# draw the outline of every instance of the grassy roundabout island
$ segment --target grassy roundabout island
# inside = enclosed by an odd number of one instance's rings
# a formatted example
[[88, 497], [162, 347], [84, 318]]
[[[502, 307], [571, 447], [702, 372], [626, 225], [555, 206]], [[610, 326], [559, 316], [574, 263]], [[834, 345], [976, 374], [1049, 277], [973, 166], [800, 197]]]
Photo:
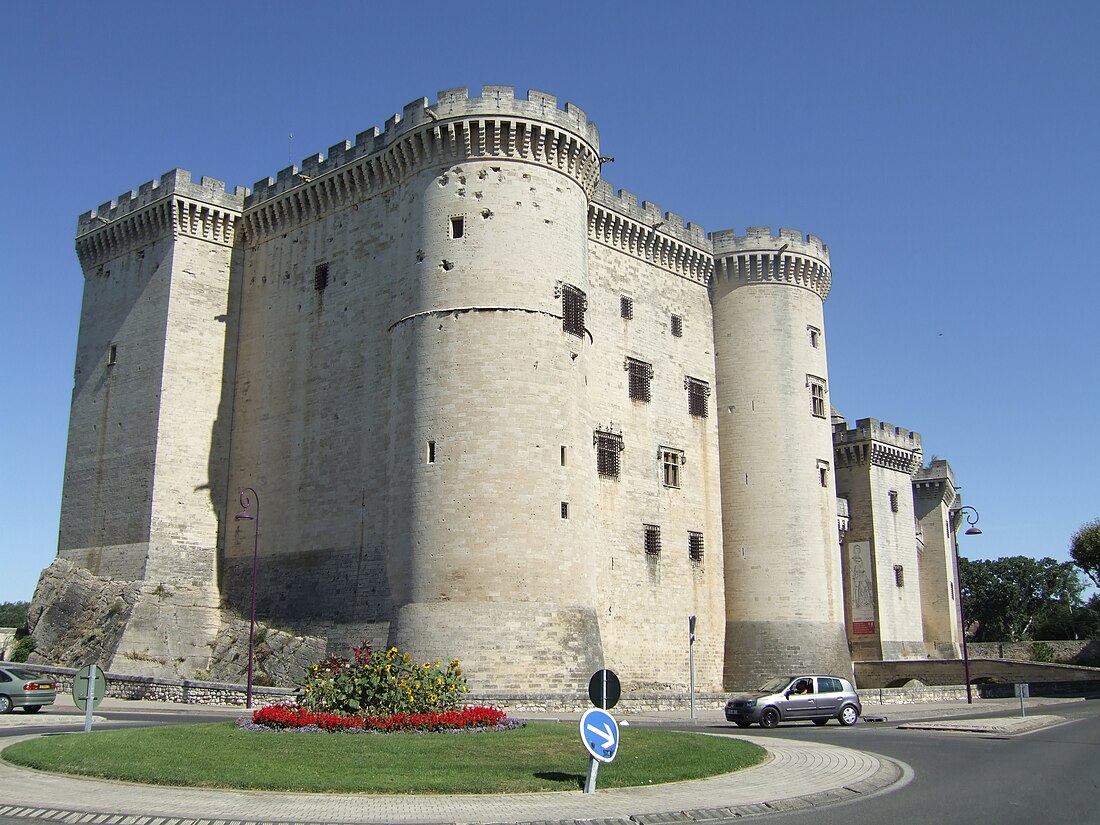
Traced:
[[[2, 750], [4, 761], [41, 770], [159, 785], [327, 793], [446, 794], [510, 793], [581, 789], [588, 761], [575, 723], [534, 723], [512, 730], [474, 733], [316, 734], [260, 732], [239, 729], [233, 722], [45, 736], [21, 742]], [[635, 727], [623, 727], [617, 760], [599, 768], [599, 788], [627, 787], [696, 779], [735, 771], [758, 764], [765, 757], [764, 749], [736, 739]]]

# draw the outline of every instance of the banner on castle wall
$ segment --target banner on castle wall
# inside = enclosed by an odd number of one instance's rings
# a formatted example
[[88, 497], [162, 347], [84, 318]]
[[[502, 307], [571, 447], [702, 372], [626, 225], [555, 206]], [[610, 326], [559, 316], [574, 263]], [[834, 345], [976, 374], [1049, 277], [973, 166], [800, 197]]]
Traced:
[[871, 635], [875, 633], [875, 611], [873, 590], [870, 542], [853, 542], [847, 545], [851, 625], [852, 635]]

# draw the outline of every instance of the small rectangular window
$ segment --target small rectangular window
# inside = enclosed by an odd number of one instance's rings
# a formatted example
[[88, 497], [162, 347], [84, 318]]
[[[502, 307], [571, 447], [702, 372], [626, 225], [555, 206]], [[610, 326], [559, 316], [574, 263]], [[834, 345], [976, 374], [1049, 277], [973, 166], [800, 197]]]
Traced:
[[829, 486], [829, 471], [830, 467], [829, 462], [819, 459], [817, 462], [817, 467], [819, 474], [819, 479], [821, 487], [826, 488]]
[[661, 551], [660, 526], [649, 524], [644, 524], [644, 545], [645, 553], [650, 556], [659, 556]]
[[826, 418], [826, 409], [825, 400], [826, 386], [824, 380], [813, 376], [807, 376], [807, 385], [810, 390], [812, 416]]
[[633, 300], [623, 295], [620, 299], [620, 313], [622, 318], [626, 320], [633, 320]]
[[433, 464], [436, 462], [436, 442], [433, 440], [428, 440], [426, 447], [426, 463]]
[[896, 586], [900, 588], [904, 586], [904, 570], [903, 565], [893, 565]]
[[899, 509], [898, 491], [894, 490], [889, 490], [889, 499], [891, 512], [897, 513]]
[[567, 449], [565, 445], [560, 446], [560, 466], [566, 466], [567, 453]]
[[107, 365], [110, 366], [116, 364], [117, 360], [117, 345], [111, 344], [109, 347], [108, 354]]
[[688, 540], [689, 558], [693, 565], [698, 565], [702, 563], [704, 556], [704, 545], [703, 534], [700, 532], [688, 531]]
[[597, 430], [594, 434], [594, 445], [597, 450], [597, 471], [600, 476], [610, 478], [620, 478], [620, 454], [624, 448], [622, 436], [610, 432]]
[[460, 216], [450, 217], [451, 239], [460, 239], [464, 237], [464, 217]]
[[629, 396], [632, 400], [651, 402], [651, 380], [653, 376], [653, 369], [651, 364], [632, 358], [627, 358], [623, 368], [628, 372]]
[[671, 315], [671, 332], [674, 337], [682, 337], [683, 327], [682, 317], [677, 315]]
[[820, 337], [821, 333], [819, 329], [813, 326], [807, 326], [807, 329], [810, 343], [813, 348], [819, 348], [820, 344]]
[[560, 502], [560, 513], [562, 519], [569, 519], [569, 506], [568, 502]]
[[587, 307], [585, 293], [572, 285], [563, 284], [561, 288], [563, 327], [564, 332], [583, 338], [585, 331], [585, 312]]
[[682, 451], [670, 448], [660, 447], [659, 454], [662, 470], [662, 479], [664, 487], [680, 488], [680, 469], [684, 461], [684, 455]]
[[708, 383], [688, 376], [685, 380], [685, 388], [688, 394], [688, 410], [690, 415], [703, 418], [708, 417], [708, 398], [711, 391]]
[[327, 262], [319, 264], [315, 267], [314, 282], [315, 290], [321, 292], [325, 290], [329, 282], [329, 265]]

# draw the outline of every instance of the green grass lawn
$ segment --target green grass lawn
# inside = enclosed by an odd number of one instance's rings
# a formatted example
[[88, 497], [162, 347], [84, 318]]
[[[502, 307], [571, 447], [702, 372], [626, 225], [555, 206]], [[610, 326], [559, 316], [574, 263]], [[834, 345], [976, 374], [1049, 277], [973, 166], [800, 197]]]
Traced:
[[[409, 794], [511, 793], [582, 789], [589, 760], [575, 724], [534, 723], [512, 731], [470, 734], [389, 735], [266, 733], [242, 731], [229, 722], [45, 736], [8, 746], [1, 754], [6, 761], [38, 769], [153, 784], [293, 791]], [[599, 788], [635, 786], [693, 779], [739, 770], [760, 763], [766, 752], [740, 740], [637, 727], [623, 727], [616, 761], [599, 766]]]

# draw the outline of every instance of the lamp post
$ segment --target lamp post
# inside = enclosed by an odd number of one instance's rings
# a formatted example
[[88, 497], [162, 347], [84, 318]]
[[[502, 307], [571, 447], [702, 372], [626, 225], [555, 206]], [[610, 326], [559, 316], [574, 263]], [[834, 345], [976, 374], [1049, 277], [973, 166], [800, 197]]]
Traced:
[[244, 509], [235, 516], [235, 520], [251, 520], [255, 522], [252, 570], [251, 600], [248, 662], [246, 696], [246, 709], [252, 708], [253, 681], [254, 641], [258, 560], [259, 534], [260, 530], [259, 511], [259, 496], [253, 488], [249, 487], [240, 491], [239, 496], [240, 505]]
[[976, 526], [979, 519], [978, 511], [973, 506], [963, 506], [951, 510], [951, 523], [956, 565], [956, 586], [961, 626], [961, 642], [964, 673], [968, 704], [973, 704], [966, 634], [967, 625], [961, 585], [961, 571], [957, 530], [964, 515], [969, 526], [964, 535], [980, 535], [983, 531]]

